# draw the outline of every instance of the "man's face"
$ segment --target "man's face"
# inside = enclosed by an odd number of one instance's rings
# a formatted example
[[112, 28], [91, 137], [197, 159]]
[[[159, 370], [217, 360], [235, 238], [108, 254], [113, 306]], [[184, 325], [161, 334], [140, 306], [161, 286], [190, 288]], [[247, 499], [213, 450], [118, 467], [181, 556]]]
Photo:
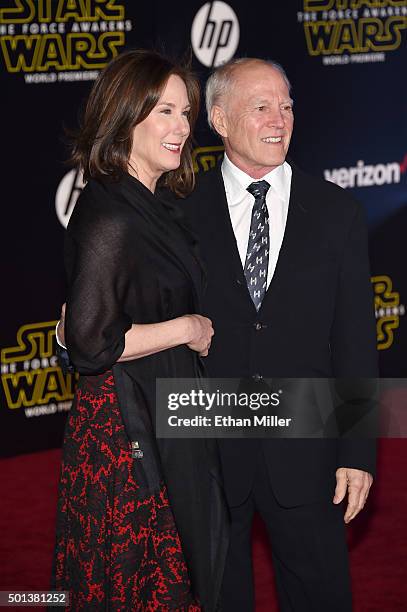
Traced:
[[216, 129], [223, 138], [227, 155], [236, 166], [254, 178], [260, 178], [284, 162], [288, 150], [293, 128], [293, 119], [292, 102], [286, 82], [280, 72], [271, 66], [261, 62], [252, 62], [235, 69], [231, 89], [212, 111], [212, 120]]

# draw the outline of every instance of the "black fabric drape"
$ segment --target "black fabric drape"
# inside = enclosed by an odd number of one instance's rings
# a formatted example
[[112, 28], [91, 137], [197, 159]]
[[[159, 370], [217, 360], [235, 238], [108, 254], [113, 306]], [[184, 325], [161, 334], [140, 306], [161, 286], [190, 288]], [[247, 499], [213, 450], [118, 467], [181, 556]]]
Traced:
[[125, 174], [117, 182], [107, 178], [101, 181], [90, 180], [78, 201], [68, 227], [66, 242], [66, 265], [69, 287], [66, 317], [66, 337], [70, 357], [79, 373], [91, 375], [113, 368], [122, 416], [130, 442], [137, 440], [143, 452], [143, 458], [136, 462], [137, 477], [146, 491], [156, 492], [163, 476], [167, 486], [169, 498], [196, 594], [205, 611], [215, 610], [227, 545], [227, 513], [222, 490], [216, 440], [191, 440], [155, 439], [155, 378], [201, 378], [204, 368], [198, 354], [184, 345], [132, 361], [116, 363], [124, 348], [124, 335], [133, 323], [156, 323], [187, 314], [200, 313], [205, 279], [194, 236], [188, 229], [177, 206], [160, 200], [132, 176]]

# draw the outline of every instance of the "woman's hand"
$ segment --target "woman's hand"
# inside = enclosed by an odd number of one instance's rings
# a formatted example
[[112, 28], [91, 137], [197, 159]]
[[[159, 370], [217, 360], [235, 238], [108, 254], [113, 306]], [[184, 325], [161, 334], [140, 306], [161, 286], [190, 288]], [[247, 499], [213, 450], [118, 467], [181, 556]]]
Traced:
[[59, 344], [65, 347], [66, 345], [65, 340], [65, 336], [64, 327], [65, 319], [66, 303], [62, 304], [60, 319], [57, 325], [56, 331], [57, 339], [59, 342]]
[[186, 343], [189, 348], [199, 353], [199, 355], [203, 357], [207, 356], [211, 343], [212, 338], [214, 334], [214, 330], [212, 325], [212, 321], [206, 317], [196, 314], [191, 315], [185, 315], [185, 317], [188, 321], [190, 328], [190, 332], [189, 334], [190, 340]]

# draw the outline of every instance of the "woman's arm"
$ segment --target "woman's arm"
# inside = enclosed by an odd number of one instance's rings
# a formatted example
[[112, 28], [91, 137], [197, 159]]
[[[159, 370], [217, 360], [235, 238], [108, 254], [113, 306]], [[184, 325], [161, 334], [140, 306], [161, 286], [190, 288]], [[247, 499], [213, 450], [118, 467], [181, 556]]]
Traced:
[[201, 356], [207, 356], [211, 340], [214, 332], [211, 321], [200, 315], [195, 314], [191, 315], [187, 315], [163, 322], [152, 324], [133, 324], [130, 330], [125, 333], [125, 347], [123, 352], [118, 361], [126, 361], [139, 358], [181, 345], [186, 344], [190, 348], [200, 353]]
[[[197, 351], [202, 356], [207, 356], [212, 337], [214, 333], [211, 321], [205, 317], [196, 314], [183, 316], [175, 319], [153, 324], [135, 324], [125, 333], [125, 348], [118, 361], [126, 361], [136, 359], [184, 344], [188, 345], [191, 349]], [[66, 349], [64, 328], [65, 318], [65, 303], [62, 307], [61, 316], [56, 328], [56, 336], [58, 344]]]
[[[79, 199], [71, 218], [66, 236], [65, 257], [68, 285], [68, 295], [64, 329], [65, 343], [68, 348], [70, 360], [81, 374], [90, 375], [106, 371], [119, 360], [126, 361], [143, 357], [184, 343], [194, 350], [205, 356], [213, 333], [211, 321], [199, 315], [186, 315], [173, 320], [146, 324], [137, 323], [137, 283], [145, 265], [143, 251], [136, 248], [135, 241], [137, 230], [133, 223], [132, 213], [110, 197], [96, 181], [86, 186]], [[129, 295], [132, 295], [133, 305], [128, 305]]]

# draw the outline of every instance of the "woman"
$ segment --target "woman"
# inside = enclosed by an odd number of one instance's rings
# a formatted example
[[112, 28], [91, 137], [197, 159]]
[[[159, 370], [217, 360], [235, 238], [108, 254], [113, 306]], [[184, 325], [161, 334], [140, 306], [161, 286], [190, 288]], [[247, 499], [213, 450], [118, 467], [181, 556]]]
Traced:
[[216, 608], [226, 546], [225, 531], [226, 522], [216, 449], [211, 441], [156, 439], [154, 434], [155, 378], [200, 378], [201, 370], [200, 356], [207, 354], [213, 332], [211, 322], [199, 314], [204, 280], [193, 237], [185, 227], [178, 211], [155, 196], [157, 185], [163, 185], [179, 195], [186, 195], [193, 187], [190, 134], [198, 112], [199, 92], [197, 82], [186, 70], [150, 51], [130, 51], [114, 59], [100, 75], [90, 94], [81, 131], [74, 149], [74, 160], [79, 163], [88, 182], [77, 203], [67, 230], [65, 259], [69, 287], [64, 331], [71, 361], [81, 375], [66, 429], [57, 522], [57, 539], [53, 575], [53, 588], [71, 591], [71, 610], [212, 610]]

